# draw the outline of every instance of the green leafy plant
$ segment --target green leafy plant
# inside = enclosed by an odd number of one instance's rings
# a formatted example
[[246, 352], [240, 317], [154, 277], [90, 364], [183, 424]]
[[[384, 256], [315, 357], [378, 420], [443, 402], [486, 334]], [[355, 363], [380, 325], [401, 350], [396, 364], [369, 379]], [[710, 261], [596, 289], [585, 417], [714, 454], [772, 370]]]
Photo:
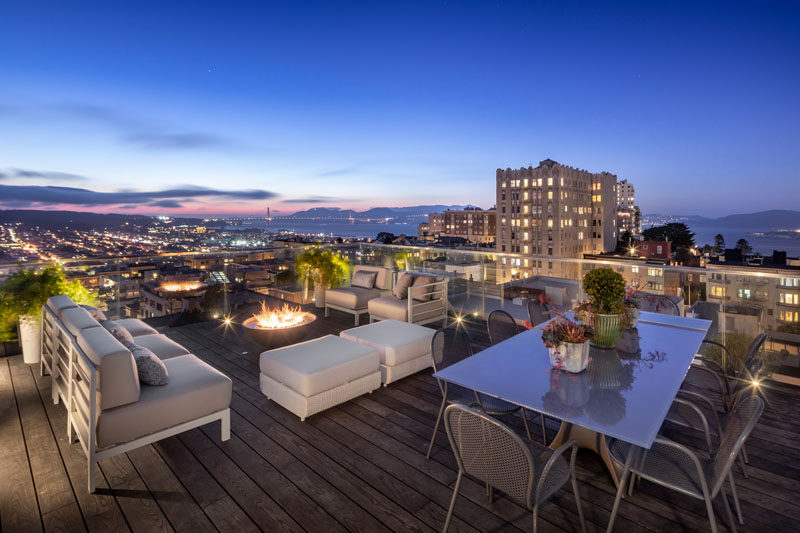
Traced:
[[37, 320], [41, 318], [42, 308], [50, 297], [65, 294], [71, 298], [75, 303], [96, 306], [97, 298], [76, 280], [68, 281], [62, 268], [58, 265], [50, 265], [38, 271], [21, 269], [10, 275], [0, 286], [0, 340], [7, 341], [15, 339], [16, 324], [21, 316], [30, 316]]
[[583, 277], [583, 284], [584, 290], [589, 298], [589, 302], [591, 306], [591, 311], [598, 314], [622, 314], [625, 310], [624, 299], [626, 295], [625, 290], [625, 281], [622, 275], [609, 268], [601, 268], [590, 271]]
[[350, 264], [346, 258], [329, 250], [322, 250], [318, 247], [313, 247], [298, 255], [295, 261], [295, 271], [300, 281], [310, 280], [314, 285], [329, 288], [339, 286], [345, 279], [349, 278]]

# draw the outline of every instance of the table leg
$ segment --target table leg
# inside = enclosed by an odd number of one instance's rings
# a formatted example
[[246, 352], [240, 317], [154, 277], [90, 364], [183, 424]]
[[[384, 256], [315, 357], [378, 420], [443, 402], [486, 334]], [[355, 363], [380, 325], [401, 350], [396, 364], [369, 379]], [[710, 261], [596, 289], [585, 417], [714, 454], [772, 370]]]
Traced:
[[620, 476], [624, 467], [612, 459], [608, 450], [607, 441], [605, 435], [583, 427], [566, 422], [562, 422], [559, 432], [550, 444], [549, 447], [554, 450], [561, 446], [565, 441], [573, 440], [577, 441], [579, 448], [592, 450], [599, 455], [606, 466], [616, 487], [619, 487]]

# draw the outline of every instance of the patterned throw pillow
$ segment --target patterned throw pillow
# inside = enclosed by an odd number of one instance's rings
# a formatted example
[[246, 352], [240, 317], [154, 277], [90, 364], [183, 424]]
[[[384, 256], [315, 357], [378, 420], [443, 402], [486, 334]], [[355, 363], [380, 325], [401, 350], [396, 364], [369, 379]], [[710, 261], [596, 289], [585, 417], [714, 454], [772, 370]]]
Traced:
[[375, 285], [376, 280], [378, 272], [372, 272], [364, 270], [359, 270], [353, 274], [351, 281], [351, 287], [358, 287], [368, 289], [372, 289]]
[[135, 360], [140, 382], [144, 384], [159, 386], [168, 384], [169, 378], [166, 366], [152, 351], [145, 347], [137, 345], [132, 342], [125, 341], [121, 343], [132, 353]]
[[414, 276], [406, 271], [399, 276], [397, 281], [393, 290], [393, 295], [398, 299], [403, 300], [408, 298], [408, 289], [414, 281]]
[[[433, 289], [435, 287], [427, 287], [420, 289], [415, 289], [413, 292], [415, 301], [426, 302], [431, 300], [431, 294], [429, 294]], [[435, 282], [435, 278], [431, 276], [419, 276], [414, 279], [413, 286], [416, 287], [424, 285], [428, 285]]]
[[83, 308], [94, 318], [97, 322], [108, 320], [106, 316], [103, 311], [95, 307], [83, 304], [79, 306]]
[[133, 337], [127, 329], [120, 325], [116, 322], [111, 320], [103, 320], [99, 321], [101, 325], [111, 333], [116, 339], [122, 343], [127, 342], [133, 343], [134, 340]]

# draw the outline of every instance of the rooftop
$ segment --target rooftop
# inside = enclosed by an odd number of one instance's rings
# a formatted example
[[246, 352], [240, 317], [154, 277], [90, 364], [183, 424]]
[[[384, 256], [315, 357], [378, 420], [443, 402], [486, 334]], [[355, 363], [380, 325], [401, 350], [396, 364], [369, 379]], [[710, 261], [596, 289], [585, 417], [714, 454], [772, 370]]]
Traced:
[[[289, 530], [332, 531], [441, 530], [458, 470], [443, 429], [439, 432], [431, 461], [424, 457], [441, 398], [430, 371], [421, 372], [303, 421], [266, 398], [258, 388], [258, 356], [262, 349], [248, 340], [238, 326], [222, 327], [215, 321], [163, 329], [164, 333], [234, 380], [230, 441], [220, 442], [217, 424], [192, 430], [102, 462], [96, 494], [86, 493], [86, 460], [78, 444], [67, 444], [64, 406], [50, 402], [50, 380], [16, 356], [0, 359], [0, 524], [5, 531], [50, 529], [115, 531], [120, 530]], [[750, 460], [748, 479], [735, 470], [747, 531], [800, 531], [800, 447], [796, 438], [800, 430], [800, 389], [775, 383], [768, 391], [769, 406], [747, 443]], [[619, 531], [672, 530], [708, 530], [703, 503], [642, 481], [632, 497], [623, 499], [617, 525]], [[502, 496], [489, 505], [483, 485], [465, 480], [455, 511], [455, 528], [462, 531], [531, 530], [530, 513]], [[589, 531], [605, 530], [616, 490], [599, 457], [582, 451], [578, 458], [578, 478]], [[539, 526], [545, 531], [575, 531], [578, 523], [568, 485], [540, 510]], [[320, 336], [353, 327], [349, 315], [323, 317], [320, 312], [311, 336]], [[472, 339], [478, 350], [489, 345], [483, 323], [469, 323]], [[669, 429], [666, 435], [702, 447], [701, 441], [684, 430]], [[521, 432], [520, 418], [512, 416], [502, 420]], [[553, 439], [558, 425], [548, 424], [548, 439]], [[536, 440], [538, 425], [530, 424]]]

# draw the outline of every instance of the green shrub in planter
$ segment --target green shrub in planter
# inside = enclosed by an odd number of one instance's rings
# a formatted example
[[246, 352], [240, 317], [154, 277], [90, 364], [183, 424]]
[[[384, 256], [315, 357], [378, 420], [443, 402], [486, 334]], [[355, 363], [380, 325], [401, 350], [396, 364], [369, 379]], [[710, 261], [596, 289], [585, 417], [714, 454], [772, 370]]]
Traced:
[[591, 304], [592, 312], [598, 314], [622, 314], [625, 310], [624, 302], [625, 294], [625, 281], [622, 275], [609, 268], [601, 268], [590, 271], [583, 277], [583, 284], [584, 290], [589, 298]]

